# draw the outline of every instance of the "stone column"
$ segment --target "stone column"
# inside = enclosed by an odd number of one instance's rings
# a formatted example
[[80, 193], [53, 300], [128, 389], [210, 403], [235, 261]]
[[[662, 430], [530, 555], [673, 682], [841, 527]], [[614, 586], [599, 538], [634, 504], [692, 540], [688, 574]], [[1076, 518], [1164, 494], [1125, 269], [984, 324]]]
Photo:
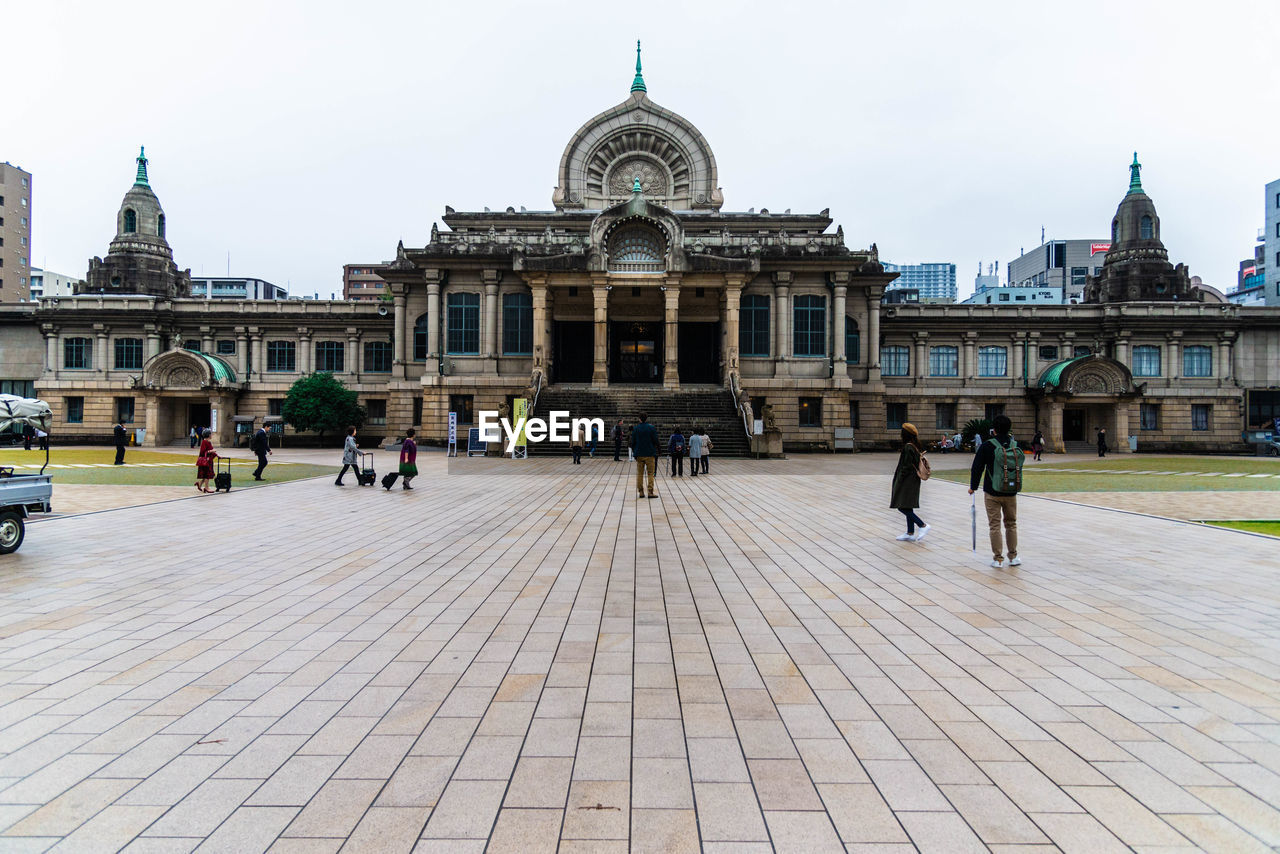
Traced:
[[1122, 331], [1115, 341], [1115, 357], [1116, 361], [1130, 369], [1132, 368], [1131, 361], [1129, 340], [1127, 331]]
[[1065, 453], [1065, 445], [1063, 437], [1063, 404], [1058, 401], [1051, 401], [1047, 403], [1048, 411], [1045, 440], [1049, 451], [1056, 453]]
[[723, 317], [725, 344], [725, 375], [721, 381], [728, 382], [728, 373], [739, 370], [740, 350], [740, 314], [741, 292], [745, 281], [739, 277], [728, 277], [723, 296]]
[[1168, 363], [1164, 371], [1165, 378], [1171, 383], [1177, 380], [1181, 374], [1181, 366], [1179, 360], [1179, 344], [1182, 333], [1179, 329], [1168, 334], [1166, 351]]
[[497, 373], [497, 359], [500, 348], [497, 338], [497, 323], [499, 299], [499, 285], [503, 273], [499, 270], [483, 270], [482, 281], [484, 286], [483, 337], [480, 350], [485, 359], [485, 371], [492, 373]]
[[1040, 373], [1039, 366], [1039, 332], [1032, 331], [1027, 334], [1028, 339], [1026, 356], [1027, 364], [1027, 372], [1029, 379], [1029, 385], [1036, 385]]
[[237, 379], [242, 383], [248, 381], [249, 373], [249, 366], [248, 337], [245, 327], [235, 327], [237, 345], [236, 350], [237, 357], [236, 361]]
[[[1011, 335], [1012, 377], [1013, 385], [1016, 386], [1022, 383], [1024, 372], [1024, 362], [1025, 332], [1019, 332]], [[1027, 373], [1027, 385], [1030, 385], [1033, 378]]]
[[100, 373], [104, 373], [109, 369], [108, 358], [108, 340], [110, 328], [102, 324], [95, 324], [93, 326], [96, 336], [95, 361], [93, 367], [96, 372]]
[[663, 383], [665, 388], [674, 389], [679, 387], [678, 362], [678, 329], [680, 284], [669, 284], [665, 286], [664, 368]]
[[976, 357], [976, 349], [978, 332], [971, 330], [965, 333], [962, 339], [963, 359], [963, 377], [965, 385], [971, 385], [977, 374]]
[[867, 308], [867, 327], [864, 335], [866, 342], [864, 351], [866, 354], [865, 363], [868, 367], [868, 382], [878, 382], [881, 378], [880, 367], [880, 301], [884, 289], [878, 287], [868, 288], [866, 296]]
[[393, 346], [394, 376], [402, 379], [406, 377], [406, 363], [410, 357], [409, 350], [412, 332], [407, 325], [406, 296], [403, 285], [397, 283], [390, 286], [393, 294], [394, 318], [394, 342]]
[[1130, 403], [1126, 400], [1122, 399], [1116, 403], [1114, 408], [1113, 423], [1110, 428], [1113, 439], [1111, 443], [1113, 450], [1119, 453], [1129, 453], [1130, 419]]
[[[594, 359], [592, 379], [593, 386], [603, 387], [608, 385], [608, 330], [607, 326], [609, 287], [603, 278], [594, 281], [592, 286], [593, 302], [593, 331]], [[678, 300], [678, 288], [676, 292]]]
[[213, 353], [214, 349], [214, 339], [211, 327], [207, 326], [200, 326], [201, 340], [201, 352], [206, 353]]
[[534, 371], [547, 372], [549, 368], [548, 333], [548, 290], [545, 277], [529, 280], [532, 304], [533, 364]]
[[792, 274], [786, 271], [776, 271], [772, 275], [775, 288], [774, 333], [774, 350], [775, 376], [785, 376], [789, 374], [788, 361], [791, 357], [791, 327], [790, 306], [788, 297]]
[[349, 374], [357, 383], [359, 380], [360, 366], [359, 362], [360, 352], [360, 330], [355, 327], [349, 327], [345, 330], [347, 338], [345, 365], [345, 373]]
[[[832, 351], [835, 377], [847, 377], [846, 330], [846, 315], [847, 285], [837, 283], [833, 288], [833, 346]], [[837, 282], [848, 280], [848, 272], [835, 273]]]
[[[159, 398], [153, 394], [148, 394], [144, 401], [144, 425], [146, 433], [143, 445], [147, 447], [155, 447], [159, 445], [159, 428], [160, 424], [159, 409]], [[166, 441], [170, 439], [175, 437], [166, 437]]]
[[264, 348], [263, 337], [260, 331], [257, 327], [249, 327], [248, 331], [250, 336], [251, 344], [251, 363], [249, 367], [250, 372], [255, 372], [260, 379], [264, 375], [266, 368], [264, 357]]
[[311, 372], [312, 358], [311, 330], [306, 327], [299, 327], [296, 331], [298, 336], [296, 365], [298, 373], [307, 374]]
[[1232, 333], [1222, 333], [1219, 337], [1219, 354], [1214, 374], [1222, 380], [1229, 380], [1232, 376]]
[[427, 279], [428, 307], [428, 327], [427, 344], [426, 375], [434, 377], [438, 375], [440, 366], [440, 339], [441, 319], [440, 308], [441, 282], [437, 270], [437, 277]]
[[927, 348], [929, 332], [913, 332], [914, 346], [912, 373], [915, 380], [914, 384], [918, 386], [923, 384], [923, 382], [928, 375]]
[[42, 327], [42, 332], [45, 338], [46, 348], [46, 370], [50, 375], [55, 377], [59, 368], [58, 353], [58, 335], [56, 327], [51, 324], [44, 324]]

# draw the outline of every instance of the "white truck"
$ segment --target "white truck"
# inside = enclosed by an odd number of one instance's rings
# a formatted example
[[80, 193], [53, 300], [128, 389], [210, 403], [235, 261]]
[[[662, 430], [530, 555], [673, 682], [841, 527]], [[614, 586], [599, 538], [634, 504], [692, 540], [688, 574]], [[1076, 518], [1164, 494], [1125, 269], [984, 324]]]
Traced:
[[52, 476], [44, 473], [49, 461], [47, 436], [52, 425], [52, 413], [50, 407], [42, 401], [9, 395], [0, 395], [0, 432], [9, 430], [13, 427], [27, 427], [47, 434], [43, 444], [46, 455], [44, 464], [38, 474], [16, 474], [12, 467], [0, 467], [0, 555], [11, 553], [19, 548], [25, 536], [25, 519], [33, 512], [49, 512], [51, 508]]

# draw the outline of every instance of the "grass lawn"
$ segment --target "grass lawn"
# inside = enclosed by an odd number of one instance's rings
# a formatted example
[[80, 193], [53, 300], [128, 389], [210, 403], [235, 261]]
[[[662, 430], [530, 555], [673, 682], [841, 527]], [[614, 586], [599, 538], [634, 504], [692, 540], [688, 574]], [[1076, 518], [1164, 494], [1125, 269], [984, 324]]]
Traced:
[[1251, 532], [1267, 534], [1280, 537], [1280, 520], [1242, 520], [1240, 521], [1210, 521], [1206, 524]]
[[[45, 472], [53, 475], [55, 483], [115, 485], [191, 486], [195, 479], [195, 454], [162, 453], [131, 448], [126, 451], [126, 466], [113, 466], [114, 448], [53, 448], [49, 455], [50, 466]], [[294, 463], [277, 463], [272, 460], [265, 471], [263, 483], [276, 483], [335, 473], [334, 467]], [[18, 447], [0, 449], [0, 466], [13, 466], [16, 473], [34, 473], [44, 464], [45, 452], [36, 450], [24, 451]], [[232, 480], [237, 489], [257, 484], [251, 477], [257, 460], [232, 459]]]
[[[1029, 457], [1024, 466], [1024, 491], [1034, 493], [1066, 492], [1227, 491], [1280, 491], [1280, 460], [1273, 458], [1243, 457], [1191, 457], [1124, 454], [1083, 462], [1058, 461], [1050, 454], [1040, 462], [1031, 462]], [[968, 470], [938, 471], [933, 476], [955, 482], [968, 482]]]

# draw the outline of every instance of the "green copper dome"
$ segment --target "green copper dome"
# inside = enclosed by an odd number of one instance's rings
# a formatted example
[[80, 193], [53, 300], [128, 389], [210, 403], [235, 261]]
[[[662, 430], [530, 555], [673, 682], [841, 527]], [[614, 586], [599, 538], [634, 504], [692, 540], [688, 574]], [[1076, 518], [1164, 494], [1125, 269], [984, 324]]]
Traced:
[[1135, 150], [1133, 161], [1129, 168], [1131, 172], [1131, 179], [1128, 194], [1143, 193], [1144, 191], [1141, 184], [1140, 175], [1141, 165], [1138, 160], [1137, 152]]
[[1037, 384], [1039, 388], [1046, 389], [1054, 389], [1058, 387], [1061, 381], [1063, 372], [1067, 366], [1079, 361], [1090, 358], [1089, 356], [1080, 356], [1074, 358], [1061, 361], [1050, 366], [1040, 377]]
[[143, 145], [140, 149], [140, 153], [136, 160], [137, 164], [137, 171], [135, 184], [146, 186], [149, 185], [147, 173], [147, 165], [148, 161], [145, 155], [145, 148]]

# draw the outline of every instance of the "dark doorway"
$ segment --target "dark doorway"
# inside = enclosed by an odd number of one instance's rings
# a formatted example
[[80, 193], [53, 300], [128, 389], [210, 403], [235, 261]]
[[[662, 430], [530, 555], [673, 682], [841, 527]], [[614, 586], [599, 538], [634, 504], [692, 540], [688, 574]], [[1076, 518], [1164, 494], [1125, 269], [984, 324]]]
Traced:
[[552, 370], [553, 383], [591, 383], [594, 364], [593, 339], [593, 324], [588, 321], [559, 321], [555, 323], [553, 344], [554, 348]]
[[1085, 409], [1065, 409], [1063, 415], [1063, 440], [1071, 442], [1085, 441]]
[[679, 378], [681, 383], [698, 384], [718, 384], [720, 380], [720, 324], [716, 322], [679, 322]]
[[190, 403], [188, 406], [188, 412], [187, 423], [183, 432], [184, 434], [189, 431], [192, 425], [196, 425], [200, 431], [211, 427], [211, 406], [207, 403]]
[[610, 381], [620, 383], [660, 383], [663, 379], [663, 323], [659, 321], [613, 321], [612, 326], [610, 361]]

